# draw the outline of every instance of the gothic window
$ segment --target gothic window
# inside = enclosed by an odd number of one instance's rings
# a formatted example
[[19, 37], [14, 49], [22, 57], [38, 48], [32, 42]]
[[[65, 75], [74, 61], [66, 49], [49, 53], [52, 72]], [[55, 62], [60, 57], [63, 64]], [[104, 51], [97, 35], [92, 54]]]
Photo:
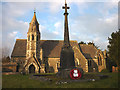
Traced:
[[38, 34], [37, 36], [37, 42], [38, 40]]
[[91, 66], [91, 60], [88, 60], [88, 66]]
[[32, 40], [34, 40], [34, 35], [32, 35]]
[[58, 61], [57, 65], [57, 69], [60, 68], [60, 63]]
[[30, 41], [30, 34], [28, 37], [28, 41]]
[[102, 59], [100, 55], [98, 57], [98, 65], [102, 65]]

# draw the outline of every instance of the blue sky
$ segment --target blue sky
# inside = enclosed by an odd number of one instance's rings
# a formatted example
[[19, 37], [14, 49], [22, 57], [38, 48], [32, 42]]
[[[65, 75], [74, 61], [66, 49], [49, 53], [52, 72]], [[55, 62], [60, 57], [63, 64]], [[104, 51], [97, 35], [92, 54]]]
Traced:
[[[32, 20], [34, 10], [36, 7], [36, 13], [37, 19], [40, 25], [41, 39], [44, 40], [64, 40], [63, 36], [64, 20], [64, 15], [63, 17], [64, 9], [63, 11], [62, 7], [64, 4], [64, 0], [61, 3], [60, 1], [56, 2], [52, 2], [49, 0], [45, 2], [38, 0], [40, 1], [34, 2], [35, 1], [29, 2], [30, 1], [24, 2], [9, 2], [6, 0], [5, 2], [3, 1], [0, 5], [2, 7], [1, 11], [0, 16], [2, 16], [2, 22], [1, 27], [2, 25], [2, 31], [0, 34], [2, 33], [2, 46], [5, 47], [9, 47], [11, 52], [17, 38], [24, 39], [28, 38], [27, 37], [27, 33], [29, 26], [30, 21]], [[92, 41], [103, 50], [107, 49], [108, 41], [108, 37], [110, 37], [111, 33], [117, 31], [118, 29], [118, 4], [117, 0], [113, 2], [113, 0], [106, 1], [102, 0], [102, 2], [97, 2], [99, 1], [95, 0], [91, 2], [87, 2], [87, 0], [82, 0], [82, 2], [80, 2], [73, 0], [68, 0], [68, 6], [71, 8], [68, 10], [69, 14], [68, 18], [69, 24], [70, 40], [77, 40], [78, 42], [82, 41], [87, 42]]]

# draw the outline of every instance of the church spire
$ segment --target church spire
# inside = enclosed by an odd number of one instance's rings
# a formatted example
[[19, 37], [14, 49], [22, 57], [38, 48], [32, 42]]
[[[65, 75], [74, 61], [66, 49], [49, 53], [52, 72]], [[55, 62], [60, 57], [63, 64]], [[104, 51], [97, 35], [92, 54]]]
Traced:
[[34, 15], [31, 21], [31, 24], [36, 23], [34, 24], [39, 24], [36, 17], [36, 11], [34, 9]]
[[65, 18], [64, 27], [64, 45], [65, 47], [69, 47], [70, 46], [69, 37], [69, 32], [68, 25], [68, 21], [67, 17], [69, 13], [68, 14], [67, 9], [69, 9], [69, 7], [67, 7], [67, 5], [66, 0], [65, 1], [65, 6], [61, 7], [64, 9], [65, 9], [65, 13], [64, 14]]
[[40, 46], [39, 48], [40, 42], [40, 37], [39, 24], [36, 17], [36, 13], [34, 10], [34, 14], [32, 19], [29, 25], [29, 28], [27, 34], [27, 47], [26, 58], [28, 58], [32, 56], [33, 54], [38, 60], [40, 56]]
[[34, 11], [34, 14], [32, 19], [30, 23], [29, 24], [29, 28], [28, 32], [32, 32], [35, 31], [39, 32], [39, 24], [37, 20], [36, 13], [35, 9]]

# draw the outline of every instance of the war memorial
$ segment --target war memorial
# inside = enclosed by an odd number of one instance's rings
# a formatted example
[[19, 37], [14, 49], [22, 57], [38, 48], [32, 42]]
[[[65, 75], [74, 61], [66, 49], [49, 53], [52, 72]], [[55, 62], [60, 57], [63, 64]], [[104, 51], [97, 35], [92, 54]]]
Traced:
[[69, 15], [68, 10], [71, 7], [68, 7], [66, 2], [65, 0], [65, 4], [66, 5], [61, 8], [65, 10], [64, 14], [64, 39], [62, 40], [41, 40], [41, 34], [42, 34], [39, 29], [39, 23], [37, 19], [36, 12], [34, 10], [34, 14], [29, 26], [27, 34], [27, 39], [16, 39], [16, 40], [11, 56], [11, 61], [12, 62], [3, 64], [3, 68], [7, 68], [12, 70], [12, 73], [15, 73], [16, 75], [20, 75], [20, 77], [26, 77], [23, 79], [29, 79], [28, 82], [32, 82], [31, 86], [32, 85], [33, 85], [34, 80], [37, 80], [37, 84], [42, 82], [41, 87], [44, 87], [44, 83], [52, 85], [53, 84], [54, 84], [56, 88], [57, 86], [60, 87], [59, 85], [70, 84], [78, 82], [81, 84], [85, 84], [81, 82], [86, 82], [90, 84], [96, 81], [104, 80], [105, 79], [110, 78], [110, 76], [103, 73], [98, 73], [107, 68], [106, 67], [107, 54], [106, 50], [102, 51], [99, 49], [97, 49], [93, 43], [87, 44], [83, 44], [85, 43], [78, 44], [78, 42], [74, 40], [70, 40], [69, 36], [69, 32], [68, 21], [69, 21], [68, 16]]

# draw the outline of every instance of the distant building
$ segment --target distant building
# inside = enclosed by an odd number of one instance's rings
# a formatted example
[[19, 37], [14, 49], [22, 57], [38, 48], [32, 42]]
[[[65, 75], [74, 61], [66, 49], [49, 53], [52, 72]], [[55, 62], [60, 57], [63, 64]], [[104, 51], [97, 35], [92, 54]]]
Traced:
[[[17, 66], [16, 71], [20, 72], [24, 70], [25, 70], [26, 73], [49, 73], [54, 72], [54, 73], [58, 72], [58, 69], [60, 65], [60, 56], [61, 48], [63, 44], [63, 41], [61, 40], [40, 40], [41, 34], [39, 31], [39, 24], [36, 17], [36, 12], [34, 12], [34, 15], [31, 22], [30, 21], [29, 28], [27, 34], [27, 39], [17, 39], [12, 52], [11, 58], [11, 62], [14, 62], [18, 64], [20, 66]], [[78, 42], [76, 41], [70, 41], [73, 51], [74, 49], [75, 63], [76, 67], [80, 67], [83, 68], [84, 72], [99, 72], [104, 69], [106, 68], [106, 51], [102, 51], [94, 46], [94, 44], [78, 44]]]

